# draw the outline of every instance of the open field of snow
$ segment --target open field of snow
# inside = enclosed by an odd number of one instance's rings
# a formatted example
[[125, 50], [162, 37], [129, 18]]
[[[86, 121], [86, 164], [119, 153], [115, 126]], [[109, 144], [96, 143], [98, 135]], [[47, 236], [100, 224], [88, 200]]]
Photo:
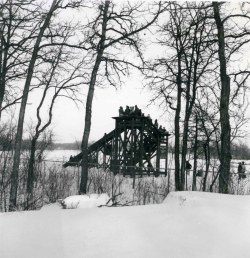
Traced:
[[38, 211], [7, 213], [0, 214], [0, 250], [2, 258], [64, 258], [77, 258], [81, 257], [88, 258], [121, 258], [125, 257], [136, 258], [168, 257], [175, 258], [201, 258], [205, 257], [224, 258], [250, 258], [250, 196], [241, 196], [196, 192], [174, 192], [169, 194], [163, 204], [127, 207], [118, 207], [86, 208], [82, 205], [77, 209], [62, 209], [56, 204], [47, 206]]
[[[243, 194], [248, 194], [250, 190], [250, 160], [234, 160], [234, 158], [231, 162], [231, 189], [230, 193]], [[78, 167], [62, 169], [62, 163], [69, 160], [70, 155], [76, 155], [80, 152], [76, 150], [54, 150], [46, 152], [45, 160], [46, 158], [45, 166], [47, 167], [47, 171], [50, 166], [57, 166], [59, 171], [62, 170], [70, 173], [75, 172], [80, 176], [80, 168]], [[219, 166], [219, 159], [211, 159], [207, 179], [207, 189], [209, 189], [209, 185], [212, 183], [213, 179], [217, 173]], [[202, 184], [204, 176], [205, 176], [206, 164], [204, 159], [197, 159], [197, 171], [202, 170], [204, 175], [201, 177], [197, 177], [197, 190], [202, 190]], [[238, 163], [244, 161], [245, 163], [247, 180], [244, 180], [241, 182], [238, 181]], [[171, 186], [174, 181], [174, 155], [169, 152], [168, 165], [168, 171], [170, 174]], [[193, 170], [191, 169], [189, 174], [186, 179], [187, 179], [186, 190], [192, 190], [193, 174]], [[165, 160], [161, 160], [161, 169], [165, 171]], [[189, 159], [190, 162], [193, 168], [194, 163], [194, 159]], [[216, 192], [216, 189], [213, 190]]]
[[[119, 175], [114, 176], [113, 173], [108, 173], [101, 169], [94, 168], [89, 171], [89, 180], [88, 193], [106, 193], [110, 196], [119, 195], [118, 200], [121, 204], [128, 203], [135, 205], [144, 204], [150, 204], [161, 203], [170, 191], [174, 191], [174, 167], [173, 156], [170, 154], [169, 163], [169, 169], [167, 177], [163, 176], [156, 178], [154, 177], [132, 178]], [[79, 151], [61, 150], [48, 152], [45, 160], [36, 164], [36, 178], [34, 190], [35, 200], [34, 208], [39, 208], [48, 203], [53, 203], [58, 199], [62, 199], [68, 196], [78, 194], [81, 172], [79, 167], [71, 167], [63, 168], [63, 159], [66, 161], [70, 155], [75, 155]], [[245, 195], [250, 195], [250, 161], [246, 161], [246, 179], [240, 181], [237, 172], [238, 161], [232, 160], [230, 183], [230, 194]], [[5, 188], [0, 193], [0, 211], [8, 211], [8, 205], [10, 188], [9, 179], [11, 171], [11, 159], [7, 159], [9, 166], [4, 167], [5, 162], [0, 162], [0, 169], [4, 176]], [[26, 206], [26, 178], [27, 164], [26, 160], [22, 160], [21, 172], [19, 178], [18, 198], [17, 202], [18, 206], [17, 210], [24, 210]], [[205, 182], [205, 173], [200, 177], [196, 178], [197, 191], [202, 191], [205, 184], [206, 188], [205, 191], [208, 191], [213, 179], [217, 175], [218, 165], [218, 160], [211, 160], [213, 161]], [[193, 182], [193, 171], [187, 174], [186, 190], [191, 190]], [[204, 169], [205, 163], [201, 158], [198, 162], [198, 169]], [[213, 188], [213, 192], [218, 192], [218, 182], [216, 182]], [[193, 160], [190, 160], [190, 161], [193, 166]]]

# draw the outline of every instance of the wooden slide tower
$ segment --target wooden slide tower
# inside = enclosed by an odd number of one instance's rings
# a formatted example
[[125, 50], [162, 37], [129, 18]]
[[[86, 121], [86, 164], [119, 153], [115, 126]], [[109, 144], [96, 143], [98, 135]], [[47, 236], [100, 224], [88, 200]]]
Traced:
[[[151, 175], [158, 176], [161, 174], [167, 175], [168, 149], [168, 138], [170, 134], [163, 128], [158, 126], [157, 120], [153, 123], [151, 118], [142, 114], [140, 109], [136, 107], [129, 107], [127, 106], [124, 112], [122, 108], [120, 108], [118, 117], [112, 117], [115, 121], [115, 129], [98, 140], [88, 148], [89, 161], [89, 167], [101, 167], [110, 169], [114, 174], [121, 173], [124, 175], [136, 176], [134, 175]], [[69, 161], [63, 165], [64, 167], [80, 165], [81, 159], [81, 152], [77, 156], [71, 157]]]

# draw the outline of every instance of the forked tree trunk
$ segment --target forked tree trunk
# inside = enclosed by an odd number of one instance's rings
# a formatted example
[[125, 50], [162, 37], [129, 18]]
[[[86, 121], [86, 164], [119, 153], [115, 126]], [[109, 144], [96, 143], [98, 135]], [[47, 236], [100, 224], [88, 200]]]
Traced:
[[17, 199], [18, 179], [18, 174], [20, 162], [21, 148], [22, 139], [23, 131], [23, 127], [26, 107], [30, 86], [33, 75], [35, 64], [39, 50], [40, 44], [45, 31], [49, 24], [57, 2], [57, 0], [54, 0], [42, 26], [39, 33], [34, 46], [32, 56], [29, 65], [26, 78], [21, 105], [19, 115], [17, 130], [15, 143], [14, 154], [13, 167], [10, 180], [11, 182], [10, 196], [9, 207], [9, 211], [13, 211], [16, 210]]

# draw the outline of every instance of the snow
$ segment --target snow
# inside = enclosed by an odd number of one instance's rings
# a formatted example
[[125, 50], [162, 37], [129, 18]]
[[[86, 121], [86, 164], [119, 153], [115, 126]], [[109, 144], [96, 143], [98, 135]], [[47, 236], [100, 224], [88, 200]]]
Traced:
[[72, 208], [92, 208], [108, 204], [109, 206], [112, 205], [112, 201], [110, 201], [110, 197], [106, 194], [100, 194], [102, 195], [95, 194], [91, 194], [89, 195], [78, 195], [67, 197], [67, 198], [63, 200], [64, 205], [69, 209]]
[[[70, 204], [80, 201], [77, 209], [63, 209], [57, 204], [48, 205], [39, 211], [31, 211], [0, 214], [0, 258], [55, 258], [59, 257], [108, 258], [151, 258], [155, 257], [188, 258], [204, 257], [223, 258], [250, 257], [250, 196], [241, 196], [196, 192], [171, 192], [162, 204], [154, 205], [123, 207], [117, 207], [87, 208], [84, 204], [86, 197], [82, 199], [77, 196], [67, 198]], [[90, 196], [87, 198], [97, 200], [96, 196]]]

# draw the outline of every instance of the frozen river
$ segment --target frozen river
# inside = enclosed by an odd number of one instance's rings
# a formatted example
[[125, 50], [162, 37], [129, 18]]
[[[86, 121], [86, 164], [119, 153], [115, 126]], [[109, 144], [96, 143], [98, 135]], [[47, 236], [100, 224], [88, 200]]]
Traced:
[[[45, 155], [45, 159], [51, 161], [59, 161], [64, 162], [68, 161], [71, 155], [74, 156], [80, 153], [80, 150], [55, 150], [51, 151], [47, 151]], [[236, 172], [237, 174], [237, 170], [238, 164], [239, 162], [244, 161], [246, 165], [246, 173], [250, 173], [250, 160], [232, 160], [231, 163], [231, 168], [235, 174]], [[169, 163], [168, 168], [174, 169], [174, 156], [171, 154], [169, 154]], [[205, 160], [199, 159], [198, 162], [198, 169], [202, 169], [205, 170]], [[219, 161], [217, 160], [213, 160], [212, 158], [211, 162], [211, 166], [216, 167], [219, 165]], [[165, 162], [163, 159], [161, 167], [163, 167]], [[192, 165], [193, 167], [193, 160], [189, 160]]]
[[68, 161], [71, 155], [74, 156], [80, 153], [80, 151], [78, 150], [55, 150], [51, 151], [47, 151], [45, 154], [45, 158], [46, 160], [55, 161]]

